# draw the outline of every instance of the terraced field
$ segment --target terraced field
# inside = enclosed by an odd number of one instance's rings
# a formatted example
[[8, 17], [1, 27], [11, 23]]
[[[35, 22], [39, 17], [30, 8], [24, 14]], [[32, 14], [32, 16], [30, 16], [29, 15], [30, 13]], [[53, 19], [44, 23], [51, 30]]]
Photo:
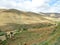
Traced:
[[7, 40], [8, 45], [56, 45], [58, 42], [58, 45], [60, 44], [58, 40], [60, 39], [60, 29], [59, 31], [60, 27], [58, 26], [60, 26], [59, 24], [56, 28], [55, 24], [54, 26], [52, 26], [41, 28], [36, 29], [35, 32], [32, 28], [33, 31], [27, 31], [19, 32], [15, 34], [14, 40], [11, 39]]

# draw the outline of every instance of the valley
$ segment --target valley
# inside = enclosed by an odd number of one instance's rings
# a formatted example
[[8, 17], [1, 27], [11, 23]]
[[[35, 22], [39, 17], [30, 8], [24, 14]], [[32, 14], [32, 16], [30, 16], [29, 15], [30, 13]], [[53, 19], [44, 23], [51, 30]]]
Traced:
[[[21, 11], [14, 9], [0, 9], [0, 45], [60, 45], [59, 41], [60, 43], [60, 17], [57, 18], [55, 15], [51, 14], [53, 16], [48, 16], [48, 12], [47, 14], [42, 13], [41, 15], [41, 13], [27, 12]], [[1, 38], [1, 36], [5, 37], [6, 38]], [[3, 39], [5, 40], [2, 40]]]

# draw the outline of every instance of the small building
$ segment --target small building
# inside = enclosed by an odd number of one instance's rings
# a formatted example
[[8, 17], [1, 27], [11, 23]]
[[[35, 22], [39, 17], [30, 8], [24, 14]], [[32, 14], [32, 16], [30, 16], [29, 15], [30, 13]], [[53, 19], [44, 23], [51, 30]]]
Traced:
[[6, 40], [5, 32], [0, 31], [0, 40], [4, 41], [5, 40]]

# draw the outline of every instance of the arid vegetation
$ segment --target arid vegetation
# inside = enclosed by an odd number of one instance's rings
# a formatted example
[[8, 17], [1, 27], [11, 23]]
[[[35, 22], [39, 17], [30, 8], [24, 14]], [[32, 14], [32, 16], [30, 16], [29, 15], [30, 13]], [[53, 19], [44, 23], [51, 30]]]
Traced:
[[[8, 9], [10, 10], [4, 10], [0, 11], [0, 45], [60, 45], [59, 41], [60, 43], [60, 23], [59, 23], [55, 21], [50, 17], [51, 20], [50, 20], [46, 18], [43, 18], [46, 16], [43, 15], [31, 12], [25, 12], [13, 9]], [[54, 18], [54, 19], [58, 20], [55, 18]]]
[[38, 31], [40, 29], [37, 29], [37, 31], [27, 31], [28, 30], [24, 31], [23, 29], [23, 32], [18, 32], [13, 36], [15, 37], [11, 37], [13, 38], [7, 40], [7, 44], [12, 45], [25, 45], [23, 44], [30, 45], [59, 45], [60, 43], [59, 42], [60, 38], [59, 40], [60, 35], [59, 31], [60, 32], [59, 28], [60, 30], [60, 25], [59, 23], [57, 27], [53, 27], [55, 28], [53, 29], [49, 27], [50, 28], [46, 29], [40, 28], [43, 30]]

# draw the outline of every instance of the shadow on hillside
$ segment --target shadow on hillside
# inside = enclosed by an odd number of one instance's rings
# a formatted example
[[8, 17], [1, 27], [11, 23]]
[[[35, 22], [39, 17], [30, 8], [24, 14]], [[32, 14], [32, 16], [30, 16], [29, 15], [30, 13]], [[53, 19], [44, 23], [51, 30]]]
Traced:
[[0, 27], [0, 28], [2, 31], [13, 30], [11, 31], [16, 30], [22, 30], [20, 29], [27, 30], [32, 28], [36, 28], [47, 27], [52, 25], [54, 24], [46, 23], [42, 23], [30, 24], [22, 24], [10, 23], [5, 24], [7, 25], [1, 26]]

